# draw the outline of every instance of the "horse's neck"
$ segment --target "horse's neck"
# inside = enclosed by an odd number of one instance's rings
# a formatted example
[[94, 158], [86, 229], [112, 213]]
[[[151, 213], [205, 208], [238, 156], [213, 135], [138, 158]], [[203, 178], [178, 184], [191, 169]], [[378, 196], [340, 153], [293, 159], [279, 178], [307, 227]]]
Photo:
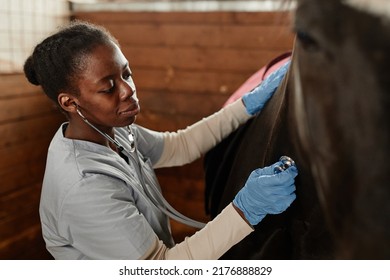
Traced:
[[289, 105], [289, 98], [288, 83], [290, 74], [289, 72], [280, 85], [274, 95], [258, 118], [259, 125], [258, 125], [262, 140], [263, 145], [259, 146], [261, 150], [262, 165], [268, 165], [276, 161], [281, 155], [291, 155], [292, 149], [291, 142], [294, 140], [290, 138], [289, 131], [291, 130], [290, 126]]

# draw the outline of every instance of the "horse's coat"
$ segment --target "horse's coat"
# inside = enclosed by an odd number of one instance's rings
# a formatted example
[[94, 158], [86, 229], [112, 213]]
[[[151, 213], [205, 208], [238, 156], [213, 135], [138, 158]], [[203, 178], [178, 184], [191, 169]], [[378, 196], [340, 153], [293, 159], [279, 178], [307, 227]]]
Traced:
[[[390, 155], [390, 125], [387, 113], [390, 107], [390, 25], [388, 20], [371, 12], [363, 11], [360, 0], [359, 8], [340, 0], [298, 0], [294, 26], [297, 33], [297, 39], [289, 72], [283, 83], [264, 109], [262, 113], [229, 138], [206, 157], [206, 167], [214, 165], [213, 169], [206, 169], [207, 188], [212, 188], [210, 204], [216, 215], [231, 200], [244, 184], [252, 169], [272, 164], [282, 155], [292, 156], [300, 170], [297, 180], [297, 199], [287, 211], [281, 215], [269, 216], [256, 227], [256, 231], [226, 254], [225, 258], [263, 258], [326, 259], [330, 258], [367, 259], [390, 259], [390, 168], [386, 163]], [[219, 160], [213, 163], [213, 153]]]

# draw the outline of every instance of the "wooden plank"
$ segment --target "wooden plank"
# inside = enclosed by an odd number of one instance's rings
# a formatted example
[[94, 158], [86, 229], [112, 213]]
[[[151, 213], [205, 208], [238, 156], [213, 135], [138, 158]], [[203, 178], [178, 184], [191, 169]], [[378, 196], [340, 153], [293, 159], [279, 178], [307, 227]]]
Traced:
[[203, 158], [201, 158], [189, 164], [178, 167], [161, 168], [157, 169], [156, 170], [156, 175], [161, 178], [166, 177], [173, 177], [190, 179], [194, 180], [198, 180], [198, 179], [203, 177], [204, 176], [203, 167]]
[[0, 124], [2, 123], [25, 119], [34, 116], [40, 116], [54, 112], [58, 111], [54, 104], [49, 99], [42, 95], [27, 95], [24, 97], [10, 98], [6, 99], [2, 99], [0, 103]]
[[[189, 237], [196, 233], [199, 230], [192, 227], [184, 225], [176, 221], [172, 220], [170, 220], [172, 235], [175, 242], [178, 243], [182, 242], [186, 237]], [[206, 220], [202, 222], [206, 222], [209, 220]]]
[[184, 25], [172, 24], [168, 25], [148, 23], [136, 24], [128, 23], [124, 24], [105, 24], [105, 26], [118, 40], [122, 46], [130, 45], [131, 46], [152, 46], [197, 47], [220, 48], [238, 48], [242, 50], [246, 49], [283, 50], [292, 48], [293, 42], [293, 34], [289, 27], [281, 25], [267, 25], [263, 26], [259, 25], [209, 25], [202, 23], [195, 25]]
[[0, 135], [2, 136], [0, 139], [0, 150], [16, 145], [23, 149], [23, 146], [26, 142], [31, 141], [39, 142], [39, 139], [51, 139], [59, 127], [61, 123], [65, 121], [64, 115], [59, 112], [55, 111], [45, 115], [23, 119], [19, 121], [0, 124]]
[[175, 92], [179, 94], [189, 92], [204, 95], [217, 94], [226, 96], [226, 99], [244, 82], [253, 74], [253, 72], [245, 71], [234, 73], [218, 71], [191, 71], [176, 69], [172, 67], [168, 67], [165, 69], [151, 69], [138, 67], [138, 68], [132, 70], [135, 83], [141, 97], [144, 90], [152, 91], [153, 90], [160, 90], [166, 92]]
[[27, 187], [38, 182], [42, 182], [44, 174], [46, 159], [46, 154], [42, 154], [40, 158], [37, 158], [32, 161], [23, 161], [18, 163], [17, 167], [13, 166], [6, 168], [0, 169], [0, 176], [1, 180], [0, 185], [0, 195], [4, 195], [7, 193], [15, 191], [21, 188]]
[[63, 122], [62, 115], [54, 114], [34, 119], [28, 119], [20, 122], [0, 125], [0, 133], [5, 136], [0, 139], [0, 174], [5, 178], [1, 180], [1, 192], [9, 191], [18, 187], [29, 178], [41, 178], [43, 173], [39, 174], [34, 173], [42, 169], [45, 164], [47, 151], [50, 142], [55, 132], [58, 128], [60, 123]]
[[49, 257], [45, 249], [40, 229], [40, 225], [38, 213], [38, 208], [40, 189], [40, 185], [35, 185], [28, 188], [26, 188], [8, 195], [6, 196], [2, 195], [0, 206], [1, 210], [0, 227], [0, 258], [13, 259], [45, 259]]
[[76, 12], [71, 16], [76, 19], [80, 19], [101, 24], [126, 22], [135, 23], [143, 22], [162, 23], [191, 23], [195, 24], [199, 23], [218, 24], [226, 24], [230, 23], [241, 24], [255, 24], [253, 23], [264, 25], [268, 24], [272, 25], [277, 24], [282, 24], [289, 25], [292, 21], [293, 14], [288, 11], [262, 12], [210, 12], [128, 12], [130, 11], [116, 12], [103, 11], [99, 12]]
[[0, 139], [0, 170], [1, 186], [0, 193], [4, 193], [9, 191], [14, 190], [42, 179], [48, 145], [63, 119], [62, 114], [57, 113], [32, 119], [27, 119], [22, 121], [0, 125], [0, 135], [3, 135]]
[[35, 86], [29, 83], [23, 74], [0, 74], [0, 100], [5, 98], [21, 96], [24, 97], [31, 95], [44, 95], [42, 90], [39, 86]]
[[207, 116], [215, 112], [215, 108], [220, 108], [227, 99], [225, 96], [217, 95], [202, 95], [194, 93], [188, 93], [184, 94], [175, 92], [174, 93], [161, 91], [156, 91], [152, 92], [148, 91], [142, 91], [139, 95], [141, 110], [144, 108], [152, 111], [156, 113], [161, 113], [175, 115], [202, 117]]
[[[165, 177], [161, 177], [160, 175], [159, 179], [164, 195], [168, 201], [172, 201], [172, 205], [176, 205], [174, 203], [186, 203], [189, 201], [196, 204], [201, 205], [204, 209], [204, 197], [203, 193], [204, 187], [204, 182], [199, 179], [195, 180], [178, 177], [171, 177], [173, 176]], [[184, 204], [183, 207], [187, 207]]]
[[7, 260], [52, 260], [53, 258], [48, 252], [45, 247], [44, 241], [42, 237], [41, 228], [39, 224], [37, 224], [24, 231], [16, 233], [12, 238], [5, 240], [0, 240], [0, 259]]
[[11, 238], [17, 233], [27, 230], [28, 228], [40, 223], [38, 210], [41, 190], [41, 183], [22, 188], [16, 191], [6, 194], [0, 195], [0, 240]]
[[0, 92], [0, 139], [0, 238], [0, 259], [46, 259], [50, 257], [45, 248], [40, 229], [38, 210], [41, 182], [43, 175], [48, 144], [54, 132], [52, 127], [57, 126], [63, 117], [42, 92], [41, 88], [30, 85], [22, 74], [18, 75], [1, 75]]
[[0, 170], [11, 168], [17, 168], [21, 162], [26, 161], [34, 162], [37, 164], [43, 164], [39, 161], [43, 158], [42, 155], [47, 155], [47, 150], [51, 139], [45, 138], [43, 139], [37, 139], [33, 141], [26, 142], [23, 146], [14, 145], [9, 147], [5, 149], [0, 149]]
[[141, 109], [141, 114], [137, 116], [136, 123], [151, 129], [158, 131], [175, 131], [178, 129], [182, 129], [194, 123], [200, 119], [199, 117], [178, 115], [166, 114], [153, 112], [153, 111], [145, 109]]
[[171, 67], [183, 70], [202, 70], [228, 72], [255, 72], [282, 52], [288, 50], [259, 50], [221, 49], [207, 49], [192, 47], [184, 48], [168, 47], [153, 47], [147, 46], [143, 47], [131, 46], [122, 46], [122, 51], [129, 61], [131, 68], [139, 67], [155, 69], [166, 69]]

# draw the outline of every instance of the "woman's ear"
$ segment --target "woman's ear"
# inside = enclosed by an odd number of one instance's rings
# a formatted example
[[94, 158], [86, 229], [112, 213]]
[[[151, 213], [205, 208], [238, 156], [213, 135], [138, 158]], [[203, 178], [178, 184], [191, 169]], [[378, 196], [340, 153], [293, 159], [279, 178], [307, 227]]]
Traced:
[[73, 96], [67, 93], [60, 93], [58, 96], [58, 102], [62, 109], [70, 113], [75, 113], [77, 108], [77, 99]]

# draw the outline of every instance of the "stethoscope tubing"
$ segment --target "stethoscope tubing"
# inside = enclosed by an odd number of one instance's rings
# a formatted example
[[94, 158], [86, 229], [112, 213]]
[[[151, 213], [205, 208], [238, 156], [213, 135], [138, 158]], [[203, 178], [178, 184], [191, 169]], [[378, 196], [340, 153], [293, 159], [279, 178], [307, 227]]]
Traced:
[[[134, 138], [134, 149], [130, 152], [125, 149], [119, 142], [107, 134], [103, 132], [90, 122], [88, 120], [81, 112], [78, 105], [76, 109], [78, 114], [83, 120], [87, 124], [114, 145], [115, 145], [119, 152], [121, 152], [131, 160], [138, 170], [136, 170], [141, 184], [147, 196], [156, 207], [165, 214], [171, 218], [177, 221], [192, 227], [197, 228], [203, 228], [206, 224], [195, 220], [188, 217], [184, 215], [171, 206], [168, 201], [164, 198], [161, 192], [153, 184], [149, 184], [154, 193], [157, 197], [156, 199], [147, 186], [145, 181], [145, 177], [138, 155], [137, 146]], [[129, 135], [133, 135], [130, 127], [127, 127]], [[132, 153], [135, 153], [133, 158]]]

